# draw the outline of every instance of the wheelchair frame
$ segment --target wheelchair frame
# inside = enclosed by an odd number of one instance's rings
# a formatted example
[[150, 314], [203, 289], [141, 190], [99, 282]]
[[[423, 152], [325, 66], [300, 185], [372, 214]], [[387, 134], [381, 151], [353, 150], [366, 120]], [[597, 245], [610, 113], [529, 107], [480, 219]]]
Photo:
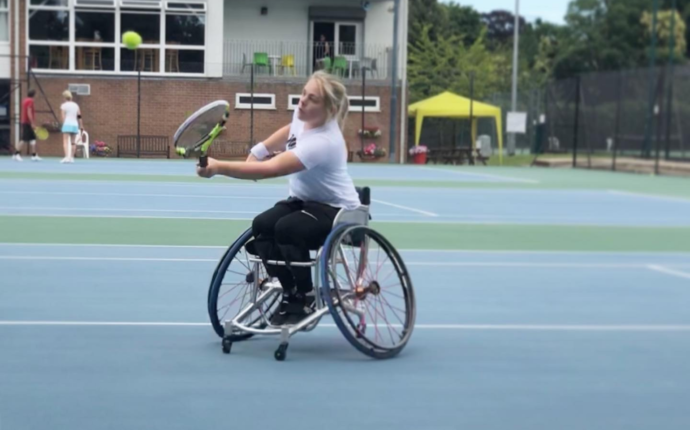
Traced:
[[[370, 217], [369, 208], [369, 188], [364, 188], [364, 196], [359, 196], [362, 203], [357, 209], [351, 210], [341, 209], [335, 217], [332, 229], [323, 245], [316, 251], [315, 256], [310, 262], [291, 263], [292, 266], [307, 267], [313, 270], [312, 274], [314, 289], [314, 312], [295, 325], [275, 326], [271, 325], [269, 319], [272, 314], [271, 309], [276, 302], [271, 303], [267, 309], [262, 309], [263, 305], [271, 299], [280, 297], [283, 289], [273, 281], [263, 285], [259, 275], [263, 262], [258, 256], [250, 254], [245, 248], [246, 242], [238, 249], [245, 249], [252, 279], [247, 281], [252, 291], [249, 304], [242, 309], [232, 318], [217, 322], [223, 327], [222, 346], [223, 353], [230, 354], [233, 343], [244, 340], [254, 335], [280, 336], [280, 344], [274, 355], [276, 360], [284, 361], [290, 338], [300, 332], [308, 332], [314, 329], [325, 315], [339, 312], [334, 306], [338, 306], [362, 319], [366, 311], [330, 295], [328, 304], [322, 294], [326, 294], [322, 285], [322, 271], [327, 269], [322, 266], [323, 252], [327, 245], [331, 246], [331, 240], [339, 239], [349, 228], [368, 227]], [[409, 309], [405, 312], [409, 320], [409, 327], [404, 327], [405, 339], [401, 345], [389, 351], [374, 348], [356, 344], [343, 332], [350, 343], [365, 354], [378, 358], [387, 358], [397, 355], [409, 338], [412, 332], [416, 313], [414, 297], [411, 281], [403, 262], [393, 247], [379, 234], [371, 229], [367, 230], [385, 241], [394, 256], [392, 261], [398, 274], [405, 289], [405, 294], [410, 296]], [[365, 243], [359, 245], [360, 254], [365, 256], [359, 263], [356, 273], [358, 277], [362, 276], [368, 262], [369, 239], [365, 239]], [[337, 262], [343, 264], [347, 271], [348, 282], [352, 285], [356, 285], [353, 279], [346, 259], [337, 258]], [[266, 264], [284, 266], [287, 262], [270, 260]], [[227, 252], [213, 277], [212, 287], [223, 261], [227, 256]], [[342, 322], [338, 323], [338, 315], [333, 316], [342, 333]], [[240, 237], [246, 237], [247, 231]], [[213, 311], [209, 305], [209, 312]], [[255, 316], [258, 310], [259, 317]]]

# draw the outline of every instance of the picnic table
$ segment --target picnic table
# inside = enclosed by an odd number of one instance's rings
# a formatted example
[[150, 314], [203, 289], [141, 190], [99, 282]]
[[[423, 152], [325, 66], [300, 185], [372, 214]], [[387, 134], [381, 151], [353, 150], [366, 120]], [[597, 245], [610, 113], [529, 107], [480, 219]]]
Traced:
[[462, 165], [467, 161], [467, 164], [474, 165], [478, 161], [485, 165], [488, 157], [482, 155], [479, 149], [475, 150], [468, 147], [440, 147], [438, 148], [430, 148], [427, 157], [427, 163]]

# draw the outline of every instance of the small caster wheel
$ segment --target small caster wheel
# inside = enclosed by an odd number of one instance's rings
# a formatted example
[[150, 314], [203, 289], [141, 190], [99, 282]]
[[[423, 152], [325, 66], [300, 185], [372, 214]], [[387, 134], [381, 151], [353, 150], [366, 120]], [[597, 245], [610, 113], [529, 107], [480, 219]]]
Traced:
[[232, 345], [232, 341], [230, 339], [224, 338], [222, 342], [222, 349], [223, 353], [228, 354], [230, 354]]
[[288, 347], [288, 343], [281, 343], [277, 350], [275, 352], [274, 356], [277, 361], [284, 361], [286, 357], [286, 352]]

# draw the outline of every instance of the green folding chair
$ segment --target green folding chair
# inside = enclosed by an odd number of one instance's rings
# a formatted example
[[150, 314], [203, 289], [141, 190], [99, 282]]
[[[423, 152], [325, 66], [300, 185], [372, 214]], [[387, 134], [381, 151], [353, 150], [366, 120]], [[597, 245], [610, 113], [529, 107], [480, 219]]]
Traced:
[[349, 67], [347, 59], [344, 57], [336, 57], [333, 64], [333, 68], [334, 74], [341, 76], [345, 76], [347, 74]]
[[332, 68], [332, 61], [330, 57], [326, 57], [322, 59], [323, 63], [323, 70], [324, 70], [329, 73], [331, 72]]
[[268, 69], [270, 74], [270, 67], [268, 54], [263, 52], [255, 52], [254, 55], [254, 66], [259, 68], [260, 69], [264, 68], [264, 67]]

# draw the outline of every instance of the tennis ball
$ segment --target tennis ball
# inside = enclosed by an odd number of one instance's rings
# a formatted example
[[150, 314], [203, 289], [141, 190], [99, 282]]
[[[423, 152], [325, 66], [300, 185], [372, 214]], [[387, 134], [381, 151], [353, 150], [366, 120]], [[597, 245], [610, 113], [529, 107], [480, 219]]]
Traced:
[[187, 153], [186, 152], [185, 148], [183, 148], [179, 147], [181, 148], [176, 148], [176, 153], [179, 155], [183, 156]]
[[142, 37], [137, 33], [132, 31], [128, 31], [122, 34], [122, 40], [123, 44], [125, 44], [128, 49], [136, 49], [142, 42]]

